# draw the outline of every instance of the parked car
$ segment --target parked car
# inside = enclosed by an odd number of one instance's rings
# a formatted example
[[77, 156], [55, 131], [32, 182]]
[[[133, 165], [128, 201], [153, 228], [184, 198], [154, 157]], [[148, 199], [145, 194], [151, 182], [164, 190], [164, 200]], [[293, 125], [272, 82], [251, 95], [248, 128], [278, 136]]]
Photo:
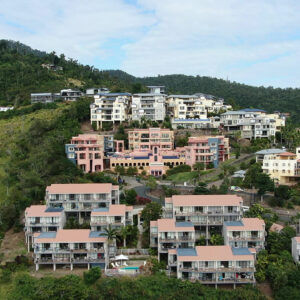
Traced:
[[243, 189], [237, 186], [231, 186], [230, 189], [232, 191], [238, 192], [242, 192], [243, 190]]

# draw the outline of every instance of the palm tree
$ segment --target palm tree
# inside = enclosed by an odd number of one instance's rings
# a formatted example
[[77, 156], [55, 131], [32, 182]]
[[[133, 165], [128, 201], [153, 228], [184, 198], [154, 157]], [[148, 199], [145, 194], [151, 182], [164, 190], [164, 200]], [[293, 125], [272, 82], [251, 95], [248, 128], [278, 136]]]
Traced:
[[126, 245], [126, 239], [129, 234], [128, 228], [129, 227], [125, 226], [121, 228], [118, 233], [120, 237], [121, 236], [123, 240], [123, 246], [125, 249]]
[[109, 224], [108, 228], [105, 228], [104, 231], [103, 235], [106, 236], [109, 243], [113, 241], [113, 240], [117, 238], [117, 233], [118, 233], [116, 229], [112, 228], [111, 224]]

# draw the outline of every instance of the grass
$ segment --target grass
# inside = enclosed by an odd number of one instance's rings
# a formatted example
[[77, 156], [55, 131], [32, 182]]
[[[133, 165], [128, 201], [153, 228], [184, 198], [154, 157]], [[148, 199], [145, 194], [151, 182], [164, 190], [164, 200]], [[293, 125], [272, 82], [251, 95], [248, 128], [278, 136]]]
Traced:
[[[170, 180], [175, 183], [188, 182], [192, 181], [193, 179], [198, 178], [198, 171], [192, 171], [190, 172], [183, 172], [171, 175], [172, 176], [167, 177], [167, 180]], [[213, 171], [213, 169], [209, 170], [203, 171], [200, 172], [200, 177], [209, 173]]]

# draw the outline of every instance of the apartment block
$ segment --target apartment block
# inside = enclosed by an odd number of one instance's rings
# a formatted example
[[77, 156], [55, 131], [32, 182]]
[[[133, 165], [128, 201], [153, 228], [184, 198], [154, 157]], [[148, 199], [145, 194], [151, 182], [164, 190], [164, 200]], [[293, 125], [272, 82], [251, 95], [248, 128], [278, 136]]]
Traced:
[[91, 213], [91, 223], [90, 223], [92, 231], [102, 231], [110, 225], [112, 228], [119, 229], [128, 225], [133, 225], [133, 207], [124, 205], [111, 205], [108, 207], [98, 208], [94, 209]]
[[148, 129], [136, 129], [128, 131], [128, 135], [129, 147], [130, 150], [139, 151], [152, 151], [156, 147], [163, 150], [174, 150], [174, 132], [168, 129], [154, 128], [150, 128]]
[[24, 228], [25, 232], [25, 237], [28, 248], [28, 253], [33, 241], [33, 234], [41, 232], [55, 232], [64, 227], [65, 223], [65, 214], [63, 208], [56, 208], [46, 207], [46, 205], [33, 205], [26, 208], [25, 213], [25, 224]]
[[300, 238], [299, 236], [297, 237], [293, 237], [292, 240], [292, 256], [296, 264], [299, 264], [300, 260]]
[[31, 93], [31, 104], [40, 103], [45, 103], [43, 104], [49, 103], [53, 103], [55, 100], [55, 95], [52, 93]]
[[256, 218], [244, 218], [239, 221], [228, 221], [224, 222], [223, 233], [224, 241], [225, 245], [228, 245], [235, 248], [254, 248], [257, 252], [264, 249], [265, 239], [266, 233], [265, 228], [265, 224], [263, 220]]
[[168, 263], [168, 253], [169, 249], [186, 248], [191, 248], [195, 247], [195, 233], [194, 224], [190, 222], [176, 222], [175, 219], [159, 219], [156, 221], [150, 221], [150, 247], [157, 248], [158, 252], [158, 257], [160, 260], [164, 260]]
[[205, 107], [201, 102], [201, 101], [198, 96], [192, 95], [169, 95], [167, 98], [168, 113], [172, 118], [179, 119], [207, 119], [207, 112]]
[[265, 150], [261, 150], [255, 153], [256, 157], [256, 162], [260, 162], [262, 163], [264, 159], [265, 155], [275, 155], [280, 154], [286, 152], [286, 150], [280, 149], [263, 149]]
[[165, 103], [166, 95], [157, 93], [149, 94], [151, 93], [142, 93], [138, 94], [132, 94], [132, 120], [139, 121], [143, 118], [153, 121], [163, 121], [165, 117], [166, 113]]
[[147, 86], [148, 90], [149, 93], [152, 94], [165, 94], [165, 86]]
[[276, 184], [291, 185], [297, 184], [300, 180], [300, 147], [296, 148], [296, 153], [286, 152], [275, 154], [270, 154], [264, 155], [262, 166], [263, 172], [270, 175], [270, 177], [274, 180]]
[[255, 259], [249, 248], [232, 248], [227, 245], [223, 246], [197, 246], [193, 249], [182, 249], [170, 250], [169, 261], [169, 269], [176, 272], [178, 279], [195, 280], [199, 281], [203, 284], [215, 285], [216, 286], [223, 284], [231, 284], [235, 287], [241, 284], [255, 284], [255, 279], [254, 275], [255, 271]]
[[72, 271], [74, 266], [87, 266], [88, 270], [91, 267], [97, 266], [104, 269], [108, 263], [110, 248], [108, 250], [107, 239], [102, 232], [94, 232], [88, 229], [61, 229], [56, 232], [44, 232], [35, 234], [34, 239], [34, 262], [36, 266], [36, 270], [39, 270], [40, 265], [53, 265], [54, 272], [58, 266], [69, 266]]
[[94, 87], [86, 89], [86, 96], [90, 97], [94, 97], [92, 96], [102, 93], [108, 93], [110, 92], [108, 88], [103, 87], [99, 87], [97, 88]]
[[190, 137], [188, 140], [188, 146], [185, 147], [186, 154], [185, 155], [186, 160], [186, 164], [192, 166], [196, 163], [202, 163], [206, 165], [213, 162], [214, 168], [218, 166], [220, 162], [226, 161], [229, 157], [229, 139], [222, 136], [204, 136], [202, 137]]
[[67, 217], [74, 217], [78, 219], [80, 223], [90, 221], [90, 216], [93, 209], [104, 207], [108, 207], [112, 204], [119, 204], [119, 186], [112, 185], [111, 183], [84, 183], [80, 184], [53, 184], [47, 187], [45, 199], [48, 207], [63, 207]]
[[274, 137], [276, 132], [280, 130], [281, 126], [278, 126], [278, 123], [283, 122], [284, 124], [285, 117], [278, 115], [276, 118], [274, 114], [268, 115], [265, 111], [257, 109], [244, 109], [237, 111], [229, 111], [221, 114], [221, 122], [225, 131], [230, 132], [235, 132], [240, 131], [242, 138], [250, 139], [263, 138], [269, 138]]
[[243, 199], [235, 195], [174, 195], [170, 198], [165, 198], [164, 217], [167, 218], [174, 218], [178, 222], [192, 222], [195, 228], [196, 238], [203, 236], [207, 240], [209, 240], [212, 232], [222, 234], [224, 222], [229, 221], [240, 221], [242, 217], [243, 211], [242, 212]]
[[129, 113], [130, 102], [131, 98], [131, 94], [127, 93], [101, 93], [94, 96], [94, 103], [90, 105], [91, 115], [91, 124], [96, 122], [97, 129], [102, 128], [103, 123], [107, 122], [115, 124], [115, 123], [119, 124], [122, 122], [127, 121], [129, 117], [128, 113]]
[[212, 118], [206, 118], [202, 119], [196, 118], [185, 119], [181, 118], [172, 118], [171, 122], [173, 130], [174, 129], [207, 129], [218, 128], [218, 126], [217, 126]]
[[66, 89], [64, 89], [60, 91], [60, 95], [63, 100], [66, 101], [77, 101], [80, 97], [85, 96], [83, 95], [85, 94], [78, 90]]

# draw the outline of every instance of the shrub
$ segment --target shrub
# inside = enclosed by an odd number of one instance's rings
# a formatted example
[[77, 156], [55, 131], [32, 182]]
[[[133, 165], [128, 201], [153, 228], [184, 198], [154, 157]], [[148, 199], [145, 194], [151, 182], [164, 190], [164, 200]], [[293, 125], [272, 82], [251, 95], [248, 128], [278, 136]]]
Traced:
[[94, 284], [101, 276], [101, 269], [98, 267], [93, 267], [88, 271], [83, 273], [84, 282], [88, 285]]
[[167, 170], [167, 176], [169, 176], [180, 173], [185, 172], [189, 172], [191, 171], [191, 167], [188, 165], [182, 165], [175, 167], [171, 169]]

